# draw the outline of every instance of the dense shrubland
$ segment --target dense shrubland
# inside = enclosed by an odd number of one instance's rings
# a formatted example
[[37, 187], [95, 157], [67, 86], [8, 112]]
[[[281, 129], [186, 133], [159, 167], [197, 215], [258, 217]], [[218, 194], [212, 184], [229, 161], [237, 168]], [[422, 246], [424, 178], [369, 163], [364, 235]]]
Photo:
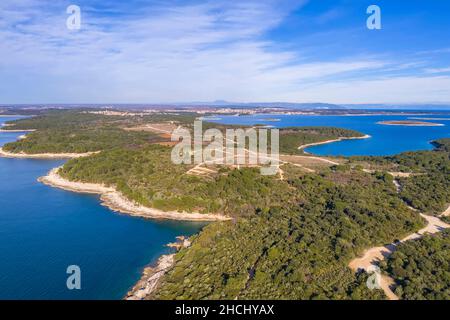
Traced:
[[[370, 291], [364, 285], [365, 273], [353, 275], [346, 266], [349, 259], [357, 255], [364, 248], [387, 243], [413, 230], [417, 230], [421, 223], [413, 212], [407, 210], [400, 199], [414, 198], [418, 207], [424, 209], [442, 210], [444, 204], [450, 202], [447, 191], [441, 185], [448, 185], [448, 139], [440, 140], [435, 151], [427, 152], [405, 153], [390, 159], [374, 157], [373, 161], [402, 166], [409, 172], [414, 171], [422, 174], [401, 181], [404, 192], [398, 197], [392, 187], [392, 177], [386, 173], [378, 172], [369, 176], [357, 170], [351, 170], [350, 165], [338, 166], [329, 171], [324, 171], [321, 176], [297, 173], [298, 177], [290, 175], [289, 187], [295, 190], [297, 205], [267, 208], [258, 210], [255, 217], [240, 219], [233, 223], [229, 222], [211, 225], [197, 237], [192, 248], [183, 250], [177, 254], [175, 267], [166, 277], [155, 298], [238, 298], [321, 299], [344, 299], [381, 298], [380, 292]], [[440, 298], [448, 296], [448, 245], [429, 246], [430, 239], [418, 242], [423, 247], [415, 252], [414, 261], [403, 264], [405, 270], [397, 269], [398, 274], [391, 268], [387, 269], [396, 278], [402, 274], [419, 274], [424, 266], [435, 266], [414, 282], [400, 278], [398, 293], [403, 298]], [[397, 262], [405, 243], [392, 258]], [[425, 283], [429, 278], [431, 288], [425, 289]], [[447, 250], [447, 253], [436, 254], [438, 250]], [[407, 245], [415, 246], [417, 242], [408, 242]], [[447, 232], [443, 237], [448, 238]]]
[[[188, 112], [177, 114], [171, 114], [157, 113], [149, 115], [139, 116], [104, 115], [88, 112], [96, 110], [90, 109], [75, 109], [73, 110], [53, 110], [37, 116], [15, 120], [7, 122], [10, 126], [3, 128], [16, 130], [25, 129], [35, 129], [39, 130], [52, 129], [81, 129], [105, 127], [124, 127], [146, 123], [152, 123], [168, 121], [172, 121], [182, 123], [192, 123], [198, 114]], [[96, 111], [105, 111], [102, 109]]]
[[286, 201], [291, 190], [280, 189], [281, 182], [271, 177], [262, 176], [258, 169], [244, 170], [231, 170], [223, 168], [220, 173], [209, 179], [184, 174], [192, 166], [186, 165], [174, 165], [170, 158], [170, 148], [157, 145], [151, 145], [138, 149], [128, 149], [118, 148], [102, 152], [90, 157], [75, 159], [68, 161], [61, 171], [62, 176], [72, 180], [114, 185], [129, 198], [141, 204], [164, 210], [171, 210], [209, 212], [218, 212], [235, 216], [254, 211], [259, 206], [271, 203], [280, 205]]
[[450, 203], [450, 171], [444, 172], [433, 172], [400, 180], [401, 186], [401, 196], [408, 204], [422, 212], [435, 215], [438, 215], [447, 208]]
[[[93, 151], [108, 150], [115, 147], [137, 147], [151, 143], [169, 140], [151, 132], [128, 131], [122, 129], [150, 123], [157, 123], [171, 121], [191, 129], [195, 119], [200, 115], [187, 112], [176, 114], [154, 114], [142, 116], [129, 116], [107, 115], [89, 113], [85, 110], [53, 110], [45, 114], [34, 117], [21, 119], [8, 122], [9, 126], [4, 129], [19, 130], [34, 129], [38, 131], [27, 134], [27, 139], [5, 144], [4, 149], [10, 152], [22, 152], [34, 154], [39, 153], [79, 153]], [[298, 147], [303, 144], [328, 140], [340, 137], [361, 136], [357, 131], [327, 127], [305, 127], [303, 128], [285, 128], [280, 131], [280, 151], [284, 153], [299, 153]], [[203, 130], [216, 128], [225, 132], [226, 127], [237, 128], [239, 126], [227, 126], [219, 124], [203, 122]]]
[[407, 158], [403, 155], [399, 156], [404, 166], [407, 166], [413, 170], [419, 171], [419, 174], [406, 179], [400, 179], [401, 189], [400, 196], [409, 204], [420, 211], [431, 214], [440, 214], [450, 203], [450, 153], [448, 147], [450, 139], [441, 139], [435, 143], [437, 149], [433, 151], [412, 153], [409, 153]]
[[330, 127], [294, 127], [292, 128], [284, 128], [280, 130], [280, 153], [293, 154], [303, 153], [303, 150], [298, 150], [299, 146], [312, 143], [336, 139], [342, 137], [361, 137], [364, 135], [359, 132], [352, 130]]
[[425, 299], [450, 300], [450, 229], [439, 234], [431, 235], [427, 235], [418, 240], [406, 242], [398, 246], [396, 251], [382, 264], [383, 269], [389, 273], [395, 280], [397, 286], [395, 291], [397, 295], [403, 299], [417, 300], [418, 299]]
[[19, 140], [5, 145], [3, 149], [10, 152], [23, 152], [32, 154], [45, 153], [81, 153], [104, 150], [119, 147], [138, 147], [148, 143], [159, 141], [161, 140], [158, 136], [152, 133], [126, 131], [115, 128], [81, 129], [77, 130], [60, 128], [61, 129], [47, 129], [29, 133], [26, 139]]
[[400, 171], [414, 173], [411, 177], [398, 179], [401, 186], [400, 196], [411, 206], [423, 212], [431, 214], [438, 214], [444, 210], [450, 203], [450, 139], [441, 139], [434, 142], [435, 150], [431, 151], [408, 152], [393, 156], [385, 157], [351, 157], [350, 159], [354, 165], [361, 162], [391, 171]]
[[293, 190], [295, 198], [281, 206], [262, 206], [249, 217], [244, 217], [231, 222], [216, 223], [206, 227], [194, 241], [193, 246], [177, 254], [175, 267], [167, 276], [156, 297], [164, 299], [183, 298], [191, 299], [212, 298], [231, 299], [237, 297], [245, 299], [342, 299], [381, 298], [381, 292], [368, 290], [364, 282], [365, 274], [354, 275], [347, 266], [350, 260], [369, 246], [387, 243], [420, 227], [422, 223], [417, 215], [408, 209], [396, 195], [390, 183], [385, 180], [383, 175], [371, 175], [349, 172], [328, 172], [322, 176], [308, 174], [300, 176], [287, 182], [284, 188]]
[[37, 131], [28, 134], [26, 139], [6, 144], [3, 148], [10, 152], [23, 152], [32, 154], [41, 153], [81, 153], [93, 151], [107, 150], [117, 147], [129, 147], [134, 148], [153, 143], [168, 140], [150, 132], [128, 131], [122, 129], [144, 124], [170, 121], [188, 125], [193, 122], [196, 117], [196, 113], [166, 114], [154, 114], [142, 116], [130, 116], [106, 115], [90, 113], [91, 109], [83, 110], [53, 110], [35, 117], [25, 118], [8, 122], [7, 130], [24, 130], [33, 129]]

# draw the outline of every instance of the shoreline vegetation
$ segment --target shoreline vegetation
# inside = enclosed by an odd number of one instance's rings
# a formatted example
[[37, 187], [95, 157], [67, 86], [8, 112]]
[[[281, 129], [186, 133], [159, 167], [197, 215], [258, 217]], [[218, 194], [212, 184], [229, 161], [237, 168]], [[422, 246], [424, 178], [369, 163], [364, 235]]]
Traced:
[[34, 129], [22, 130], [16, 129], [18, 130], [14, 129], [9, 130], [7, 129], [0, 129], [0, 132], [7, 133], [7, 132], [11, 133], [24, 132], [33, 132], [37, 130]]
[[383, 261], [379, 265], [380, 269], [395, 280], [395, 293], [400, 299], [411, 300], [449, 300], [450, 296], [450, 281], [448, 281], [448, 275], [450, 268], [450, 229], [446, 229], [441, 232], [433, 234], [427, 234], [415, 241], [411, 241], [400, 244], [396, 247], [396, 250]]
[[323, 144], [335, 142], [343, 140], [365, 139], [371, 137], [358, 131], [334, 127], [313, 127], [307, 126], [305, 127], [288, 127], [280, 129], [280, 154], [308, 154], [302, 149], [318, 144]]
[[128, 199], [113, 187], [107, 187], [101, 184], [79, 182], [69, 181], [58, 174], [58, 170], [62, 167], [58, 167], [53, 169], [45, 176], [39, 178], [38, 181], [50, 186], [74, 192], [96, 194], [100, 194], [101, 204], [111, 209], [112, 210], [131, 215], [145, 218], [178, 220], [189, 221], [224, 221], [229, 220], [232, 218], [219, 214], [206, 214], [194, 212], [190, 213], [186, 212], [170, 211], [164, 211], [157, 209], [140, 205]]
[[[142, 300], [147, 299], [153, 295], [165, 274], [174, 266], [176, 253], [161, 255], [154, 266], [151, 264], [144, 268], [141, 277], [131, 290], [125, 295], [124, 300]], [[168, 247], [174, 248], [178, 251], [184, 248], [188, 248], [191, 244], [191, 241], [187, 238], [183, 236], [177, 236], [177, 242], [167, 244]]]
[[[354, 258], [347, 266], [355, 272], [364, 271], [368, 272], [380, 262], [386, 259], [395, 252], [398, 245], [408, 241], [420, 239], [426, 235], [430, 235], [442, 232], [450, 227], [450, 226], [436, 217], [421, 214], [419, 215], [427, 221], [427, 225], [423, 228], [405, 237], [397, 242], [383, 246], [370, 248], [365, 251], [361, 257]], [[175, 253], [160, 256], [156, 264], [145, 267], [143, 271], [140, 279], [127, 294], [124, 298], [126, 300], [142, 300], [151, 298], [166, 273], [175, 266]], [[378, 284], [389, 300], [399, 300], [399, 297], [390, 289], [395, 284], [395, 280], [388, 275], [384, 274], [380, 274], [378, 280]], [[168, 246], [177, 248], [177, 250], [190, 247], [191, 242], [181, 239], [182, 243], [168, 244]], [[447, 209], [439, 215], [442, 217], [450, 215], [450, 204]], [[409, 208], [414, 211], [416, 209], [411, 208]]]
[[[90, 156], [97, 153], [99, 152], [74, 153], [46, 153], [30, 154], [22, 152], [18, 153], [9, 152], [0, 147], [0, 157], [13, 158], [17, 158], [40, 159], [68, 159], [84, 157]], [[19, 140], [23, 140], [27, 137], [23, 135], [18, 137]]]
[[303, 150], [305, 149], [309, 147], [326, 144], [342, 141], [348, 140], [352, 140], [367, 139], [371, 138], [371, 136], [367, 134], [366, 135], [359, 137], [358, 136], [352, 137], [340, 137], [336, 139], [332, 139], [324, 141], [312, 143], [305, 144], [298, 147], [298, 150], [302, 150], [307, 154], [310, 154], [307, 152]]
[[[348, 262], [358, 260], [357, 252], [376, 243], [398, 243], [393, 239], [400, 234], [407, 235], [402, 241], [414, 239], [418, 233], [430, 227], [429, 216], [416, 214], [406, 207], [405, 202], [398, 192], [405, 192], [406, 180], [415, 186], [421, 183], [444, 183], [449, 147], [447, 141], [435, 142], [436, 151], [408, 153], [394, 157], [355, 157], [352, 164], [359, 167], [364, 161], [384, 169], [370, 172], [337, 163], [317, 174], [298, 172], [296, 167], [285, 166], [286, 179], [278, 180], [263, 179], [256, 181], [251, 169], [227, 171], [212, 177], [187, 177], [189, 183], [198, 184], [198, 189], [189, 189], [196, 196], [207, 196], [227, 200], [226, 207], [231, 216], [208, 213], [189, 213], [180, 209], [164, 211], [146, 206], [129, 199], [128, 191], [132, 196], [149, 197], [138, 188], [146, 183], [128, 185], [125, 181], [127, 197], [113, 186], [116, 178], [130, 177], [136, 182], [140, 176], [148, 178], [149, 174], [160, 173], [159, 179], [165, 175], [157, 165], [155, 169], [142, 166], [145, 159], [149, 165], [153, 159], [144, 156], [155, 156], [160, 163], [165, 150], [142, 145], [142, 135], [132, 143], [125, 139], [126, 145], [115, 142], [114, 150], [108, 151], [111, 146], [104, 143], [104, 152], [85, 159], [72, 160], [64, 165], [63, 176], [58, 172], [61, 167], [52, 169], [47, 175], [37, 179], [42, 183], [73, 192], [100, 194], [101, 204], [115, 211], [145, 218], [202, 221], [225, 221], [210, 224], [195, 237], [192, 244], [178, 246], [181, 252], [161, 256], [155, 265], [145, 268], [140, 280], [124, 298], [129, 299], [171, 299], [175, 297], [194, 298], [267, 298], [269, 293], [273, 298], [326, 298], [381, 299], [382, 292], [369, 292], [365, 286], [367, 272], [354, 274]], [[347, 140], [371, 138], [354, 131], [327, 127], [319, 128], [286, 129], [283, 150], [291, 152], [301, 151], [310, 146]], [[0, 155], [23, 158], [62, 158], [85, 157], [99, 152], [75, 153], [45, 153], [27, 154], [22, 147], [41, 146], [47, 132], [38, 138], [12, 149], [21, 153], [0, 150]], [[417, 169], [425, 175], [407, 177], [405, 173], [397, 180], [385, 171], [399, 165], [404, 169]], [[436, 179], [421, 181], [432, 174], [443, 177], [443, 182]], [[236, 188], [238, 192], [230, 202], [228, 191]], [[123, 171], [112, 180], [117, 169], [109, 163], [118, 165]], [[391, 278], [385, 275], [382, 279], [388, 287], [392, 284]], [[170, 177], [180, 174], [169, 168], [165, 176]], [[220, 181], [220, 189], [211, 188], [211, 181]], [[326, 229], [328, 233], [317, 242], [317, 234]], [[245, 249], [232, 245], [247, 241]], [[59, 148], [64, 145], [59, 140], [54, 143]], [[101, 183], [77, 182], [84, 179]], [[412, 194], [419, 190], [409, 188], [408, 192]], [[423, 229], [423, 217], [429, 224]], [[439, 216], [449, 215], [449, 208]], [[113, 131], [123, 138], [123, 132]], [[424, 161], [431, 156], [434, 162]], [[386, 290], [387, 298], [393, 298]], [[265, 197], [253, 199], [260, 194]], [[307, 143], [319, 139], [327, 140]], [[243, 207], [233, 206], [235, 202]], [[29, 130], [16, 130], [23, 133]]]

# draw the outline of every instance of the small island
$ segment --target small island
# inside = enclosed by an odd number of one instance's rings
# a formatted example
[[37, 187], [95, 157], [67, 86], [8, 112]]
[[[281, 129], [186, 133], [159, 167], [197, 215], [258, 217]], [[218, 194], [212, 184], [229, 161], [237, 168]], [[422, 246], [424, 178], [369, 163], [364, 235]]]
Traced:
[[394, 120], [392, 121], [383, 121], [377, 122], [377, 124], [386, 125], [406, 126], [444, 126], [444, 124], [428, 122], [421, 121], [401, 120]]

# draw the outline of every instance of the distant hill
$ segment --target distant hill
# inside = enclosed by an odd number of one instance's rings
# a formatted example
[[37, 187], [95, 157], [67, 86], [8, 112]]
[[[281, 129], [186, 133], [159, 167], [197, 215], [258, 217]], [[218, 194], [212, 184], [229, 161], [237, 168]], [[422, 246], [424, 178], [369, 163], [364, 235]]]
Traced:
[[259, 107], [268, 108], [276, 108], [299, 109], [345, 109], [346, 107], [339, 105], [335, 104], [323, 103], [302, 103], [280, 102], [232, 102], [224, 100], [217, 100], [210, 102], [198, 102], [177, 103], [172, 105], [181, 106], [208, 106], [238, 108], [255, 108]]
[[345, 108], [350, 109], [377, 109], [398, 110], [419, 110], [423, 111], [432, 110], [450, 110], [450, 104], [429, 103], [431, 104], [347, 104], [341, 105]]

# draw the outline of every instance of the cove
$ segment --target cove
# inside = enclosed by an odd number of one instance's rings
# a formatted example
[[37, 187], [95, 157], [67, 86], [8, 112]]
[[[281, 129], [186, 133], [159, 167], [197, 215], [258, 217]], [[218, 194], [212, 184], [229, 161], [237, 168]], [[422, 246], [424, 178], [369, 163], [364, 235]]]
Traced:
[[[188, 236], [200, 231], [206, 223], [162, 220], [150, 220], [120, 214], [100, 205], [98, 196], [70, 192], [43, 185], [36, 180], [53, 168], [63, 164], [65, 160], [48, 160], [0, 158], [0, 251], [2, 256], [0, 264], [0, 299], [121, 299], [140, 278], [143, 267], [156, 261], [160, 255], [172, 252], [166, 245], [180, 235]], [[66, 286], [67, 277], [66, 270], [69, 265], [78, 265], [81, 269], [81, 290], [68, 290]], [[23, 133], [18, 132], [8, 133], [0, 132], [0, 146], [15, 139]], [[0, 117], [0, 123], [15, 119], [10, 117]]]

